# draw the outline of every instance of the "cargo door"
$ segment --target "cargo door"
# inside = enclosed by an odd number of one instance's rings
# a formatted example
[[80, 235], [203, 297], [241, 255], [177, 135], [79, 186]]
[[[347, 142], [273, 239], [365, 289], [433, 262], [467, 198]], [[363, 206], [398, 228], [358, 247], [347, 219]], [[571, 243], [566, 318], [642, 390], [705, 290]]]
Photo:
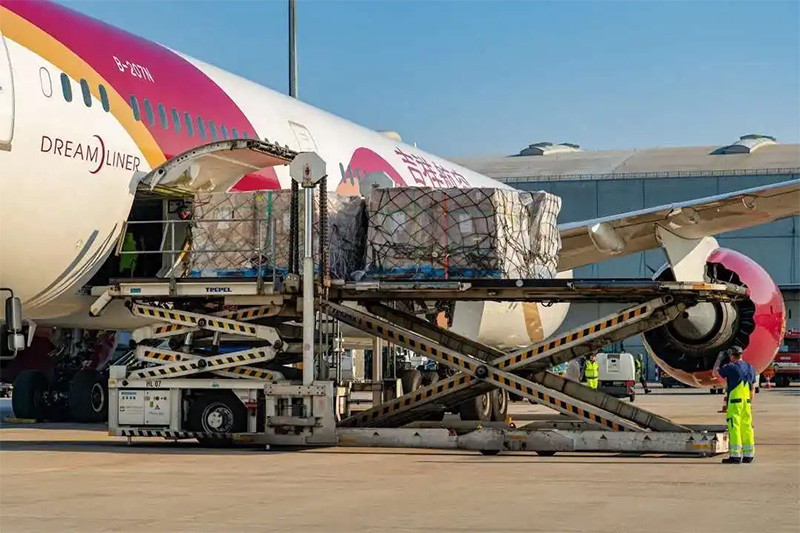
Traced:
[[299, 123], [291, 121], [287, 121], [295, 137], [297, 149], [300, 152], [316, 152], [317, 148], [316, 144], [309, 130], [303, 125]]
[[0, 32], [0, 146], [9, 147], [13, 138], [14, 124], [14, 92], [10, 58], [4, 37]]

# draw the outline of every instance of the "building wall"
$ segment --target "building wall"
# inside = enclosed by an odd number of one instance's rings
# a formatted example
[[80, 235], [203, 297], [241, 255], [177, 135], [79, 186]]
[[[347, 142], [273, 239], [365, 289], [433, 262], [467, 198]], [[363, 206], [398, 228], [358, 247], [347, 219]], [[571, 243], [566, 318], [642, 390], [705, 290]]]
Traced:
[[[514, 187], [524, 190], [545, 190], [562, 197], [562, 210], [558, 221], [563, 223], [647, 208], [672, 202], [689, 200], [798, 178], [797, 174], [787, 175], [765, 175], [702, 177], [584, 180], [533, 181], [509, 183]], [[797, 260], [800, 253], [800, 217], [792, 217], [784, 220], [717, 236], [720, 245], [736, 250], [759, 262], [783, 290], [787, 308], [787, 328], [800, 330], [800, 265]], [[663, 251], [658, 249], [575, 269], [575, 278], [648, 278], [667, 261]], [[580, 304], [572, 306], [562, 331], [618, 310], [619, 306], [607, 304]], [[625, 341], [624, 348], [633, 353], [645, 353], [640, 338], [636, 336]]]

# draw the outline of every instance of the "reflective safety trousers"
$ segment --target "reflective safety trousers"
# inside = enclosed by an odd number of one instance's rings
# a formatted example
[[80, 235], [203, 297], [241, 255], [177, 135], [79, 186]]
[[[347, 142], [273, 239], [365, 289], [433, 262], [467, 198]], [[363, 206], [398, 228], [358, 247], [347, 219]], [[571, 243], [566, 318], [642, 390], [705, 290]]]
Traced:
[[599, 363], [597, 362], [587, 361], [585, 367], [584, 373], [586, 378], [587, 386], [593, 389], [597, 389], [599, 382]]
[[727, 409], [726, 414], [727, 428], [729, 435], [730, 457], [754, 457], [755, 450], [754, 433], [752, 422], [752, 411], [749, 384], [741, 381], [733, 390], [728, 393]]

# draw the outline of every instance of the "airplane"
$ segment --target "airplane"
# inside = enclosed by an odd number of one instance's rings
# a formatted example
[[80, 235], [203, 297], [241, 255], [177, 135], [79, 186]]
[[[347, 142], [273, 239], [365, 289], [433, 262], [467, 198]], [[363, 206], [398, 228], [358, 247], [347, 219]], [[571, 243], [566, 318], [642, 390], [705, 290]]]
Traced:
[[[238, 139], [265, 140], [298, 151], [316, 151], [341, 178], [328, 181], [328, 189], [346, 195], [360, 195], [374, 183], [388, 186], [512, 188], [505, 184], [399, 141], [395, 136], [373, 131], [162, 45], [146, 40], [60, 5], [42, 1], [0, 0], [0, 275], [0, 287], [12, 289], [22, 302], [26, 322], [41, 328], [129, 331], [148, 322], [132, 316], [122, 305], [111, 305], [101, 317], [88, 316], [93, 299], [86, 291], [112, 257], [126, 223], [156, 181], [155, 175], [202, 147]], [[727, 281], [746, 285], [750, 295], [743, 304], [697, 304], [675, 321], [643, 335], [650, 355], [666, 373], [693, 387], [715, 387], [721, 383], [711, 370], [718, 351], [736, 343], [744, 348], [744, 357], [761, 373], [773, 359], [785, 333], [785, 307], [779, 288], [760, 265], [737, 251], [722, 248], [712, 236], [800, 214], [800, 179], [787, 182], [559, 226], [562, 246], [557, 277], [570, 279], [573, 268], [654, 248], [664, 248], [668, 260], [653, 278], [683, 281]], [[487, 303], [457, 305], [454, 319], [463, 334], [500, 349], [529, 345], [553, 335], [565, 320], [569, 305]], [[291, 180], [286, 166], [267, 165], [269, 158], [246, 149], [228, 150], [223, 157], [207, 157], [204, 164], [228, 172], [211, 189], [229, 193], [290, 188]], [[180, 190], [192, 193], [191, 181]]]

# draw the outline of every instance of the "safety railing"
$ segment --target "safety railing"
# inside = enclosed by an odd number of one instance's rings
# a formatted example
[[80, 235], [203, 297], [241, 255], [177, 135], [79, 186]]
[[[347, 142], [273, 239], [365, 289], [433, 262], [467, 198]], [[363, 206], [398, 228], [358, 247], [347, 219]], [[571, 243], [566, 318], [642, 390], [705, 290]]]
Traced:
[[[286, 270], [288, 263], [288, 242], [284, 245], [276, 243], [274, 218], [219, 218], [215, 219], [189, 220], [174, 219], [164, 220], [127, 220], [117, 244], [114, 254], [120, 257], [120, 274], [133, 276], [145, 268], [134, 268], [130, 273], [126, 267], [137, 266], [142, 257], [162, 256], [155, 278], [215, 277], [237, 277], [260, 278], [271, 277], [274, 282], [279, 272]], [[145, 260], [146, 271], [152, 275], [155, 267], [151, 260]], [[282, 265], [279, 257], [285, 246], [286, 261]], [[154, 236], [160, 233], [159, 244], [154, 246]], [[123, 257], [134, 257], [133, 261], [122, 261]]]

